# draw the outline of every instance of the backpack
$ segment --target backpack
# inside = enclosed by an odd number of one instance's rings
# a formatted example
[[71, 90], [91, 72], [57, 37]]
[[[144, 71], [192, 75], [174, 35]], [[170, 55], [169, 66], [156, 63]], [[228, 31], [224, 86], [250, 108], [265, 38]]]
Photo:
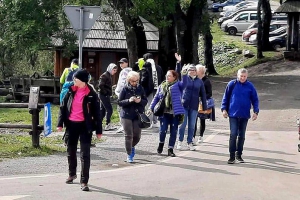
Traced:
[[73, 77], [76, 72], [77, 72], [79, 68], [74, 69], [70, 68], [68, 68], [69, 73], [68, 74], [66, 80], [68, 82], [69, 82], [73, 81]]

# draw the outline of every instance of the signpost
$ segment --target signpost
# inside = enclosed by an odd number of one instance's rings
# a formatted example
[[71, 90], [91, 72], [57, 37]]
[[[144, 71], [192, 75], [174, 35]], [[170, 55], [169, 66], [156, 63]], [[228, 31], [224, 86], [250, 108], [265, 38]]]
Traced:
[[51, 112], [51, 105], [52, 104], [48, 103], [44, 105], [44, 135], [45, 137], [51, 134], [52, 132], [52, 127]]
[[79, 42], [79, 68], [82, 68], [82, 54], [83, 42], [85, 38], [94, 24], [97, 19], [100, 15], [101, 11], [101, 7], [97, 6], [83, 6], [65, 5], [64, 8], [65, 14], [67, 15], [68, 19], [71, 24], [73, 29], [75, 32], [78, 38]]

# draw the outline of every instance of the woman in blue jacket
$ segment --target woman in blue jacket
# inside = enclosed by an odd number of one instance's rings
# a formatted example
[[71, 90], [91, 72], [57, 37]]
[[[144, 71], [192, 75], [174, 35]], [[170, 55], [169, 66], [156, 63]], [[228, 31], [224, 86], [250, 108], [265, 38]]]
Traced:
[[181, 103], [181, 98], [182, 92], [184, 88], [184, 83], [178, 80], [179, 76], [177, 72], [173, 70], [169, 70], [166, 75], [166, 80], [162, 82], [157, 91], [152, 101], [149, 109], [153, 112], [154, 108], [159, 101], [165, 97], [165, 107], [163, 115], [159, 116], [160, 124], [160, 128], [159, 135], [160, 133], [159, 145], [157, 149], [157, 153], [161, 154], [162, 153], [167, 131], [170, 125], [170, 135], [168, 149], [168, 156], [174, 157], [176, 156], [173, 151], [176, 140], [178, 127], [181, 118], [184, 113], [184, 109]]
[[[192, 143], [193, 141], [193, 137], [198, 110], [199, 104], [199, 99], [201, 98], [203, 109], [204, 111], [207, 110], [206, 95], [205, 88], [202, 80], [197, 77], [196, 67], [194, 65], [190, 64], [190, 65], [185, 66], [182, 71], [182, 75], [184, 75], [188, 73], [186, 86], [183, 92], [182, 99], [182, 104], [184, 108], [185, 112], [184, 116], [184, 120], [182, 124], [179, 129], [179, 140], [177, 145], [177, 149], [180, 150], [182, 149], [182, 142], [183, 142], [186, 125], [188, 125], [188, 133], [187, 142], [189, 150], [193, 151], [196, 149], [195, 148]], [[179, 61], [181, 60], [176, 59]]]
[[147, 98], [144, 91], [142, 86], [138, 85], [140, 74], [134, 71], [128, 73], [125, 85], [126, 86], [122, 89], [118, 99], [118, 104], [121, 108], [120, 116], [123, 128], [124, 126], [125, 138], [125, 146], [127, 154], [127, 162], [132, 163], [135, 155], [135, 147], [140, 140], [141, 136], [141, 129], [138, 124], [138, 116], [137, 112], [143, 113], [145, 109], [147, 102]]

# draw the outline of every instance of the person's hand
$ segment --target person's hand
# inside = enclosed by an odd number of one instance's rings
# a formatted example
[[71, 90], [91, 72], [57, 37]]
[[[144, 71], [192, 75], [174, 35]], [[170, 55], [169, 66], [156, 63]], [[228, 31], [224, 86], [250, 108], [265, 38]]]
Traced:
[[258, 115], [255, 113], [253, 113], [252, 117], [252, 121], [256, 120]]
[[182, 73], [184, 75], [186, 75], [187, 74], [189, 65], [184, 65], [182, 68], [181, 74]]
[[96, 134], [97, 139], [99, 139], [100, 140], [102, 136], [102, 134]]
[[177, 53], [175, 53], [175, 57], [178, 62], [181, 62], [181, 55], [180, 55]]
[[57, 127], [57, 131], [60, 132], [61, 132], [63, 128], [61, 127]]
[[148, 116], [149, 116], [153, 113], [151, 109], [150, 108], [144, 113]]
[[135, 101], [135, 98], [137, 97], [132, 96], [131, 98], [130, 96], [129, 102], [131, 102]]
[[141, 98], [140, 97], [136, 97], [134, 101], [136, 102], [134, 103], [140, 103], [141, 102]]
[[227, 118], [228, 116], [228, 114], [226, 110], [223, 110], [222, 114], [224, 118]]

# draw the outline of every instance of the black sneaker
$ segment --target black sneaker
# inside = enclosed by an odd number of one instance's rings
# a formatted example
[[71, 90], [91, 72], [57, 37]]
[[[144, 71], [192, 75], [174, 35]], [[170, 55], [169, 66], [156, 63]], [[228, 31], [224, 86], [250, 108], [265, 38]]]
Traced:
[[236, 156], [236, 160], [240, 163], [244, 163], [244, 161], [242, 157], [240, 156]]
[[235, 158], [234, 157], [230, 157], [229, 161], [228, 159], [228, 164], [234, 164], [235, 162]]
[[89, 188], [87, 184], [81, 184], [81, 190], [84, 191], [89, 191]]

